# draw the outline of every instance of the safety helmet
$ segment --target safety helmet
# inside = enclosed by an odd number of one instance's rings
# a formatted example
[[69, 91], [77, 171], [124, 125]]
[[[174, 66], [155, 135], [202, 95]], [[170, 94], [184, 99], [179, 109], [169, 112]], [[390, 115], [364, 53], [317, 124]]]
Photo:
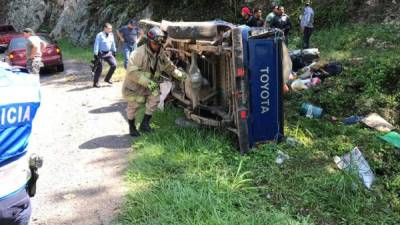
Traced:
[[158, 27], [152, 27], [147, 33], [147, 38], [151, 41], [153, 41], [159, 44], [163, 44], [165, 41], [166, 36], [165, 35], [163, 31]]

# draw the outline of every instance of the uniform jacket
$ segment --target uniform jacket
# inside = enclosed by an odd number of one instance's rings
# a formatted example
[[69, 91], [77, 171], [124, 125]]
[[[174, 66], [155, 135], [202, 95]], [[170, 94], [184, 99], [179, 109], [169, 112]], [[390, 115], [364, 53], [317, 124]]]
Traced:
[[[178, 79], [182, 79], [184, 75], [172, 62], [162, 49], [161, 49], [159, 54], [153, 53], [150, 48], [146, 43], [140, 47], [136, 50], [130, 55], [126, 75], [125, 80], [123, 84], [122, 91], [123, 97], [128, 101], [135, 101], [140, 103], [145, 102], [145, 97], [151, 95], [150, 91], [147, 87], [150, 81], [152, 80], [156, 82], [160, 77], [161, 72], [164, 72], [169, 75]], [[154, 75], [151, 72], [151, 68], [153, 68], [156, 62], [156, 56], [158, 59], [157, 66]]]
[[5, 96], [0, 98], [0, 201], [8, 197], [17, 191], [24, 188], [30, 176], [28, 162], [27, 150], [30, 135], [32, 130], [32, 123], [40, 104], [40, 86], [38, 76], [32, 75], [20, 72], [14, 72], [0, 64], [0, 96]]

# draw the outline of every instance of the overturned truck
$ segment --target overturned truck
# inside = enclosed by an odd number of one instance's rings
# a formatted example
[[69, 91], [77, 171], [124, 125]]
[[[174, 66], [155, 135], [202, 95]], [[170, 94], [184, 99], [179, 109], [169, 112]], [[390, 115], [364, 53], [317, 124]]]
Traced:
[[283, 35], [281, 31], [273, 29], [256, 29], [243, 26], [236, 26], [222, 21], [200, 22], [172, 22], [164, 21], [160, 23], [142, 19], [141, 24], [148, 28], [152, 26], [158, 26], [167, 33], [167, 41], [164, 47], [173, 62], [179, 67], [187, 71], [190, 77], [183, 82], [174, 82], [171, 95], [183, 105], [186, 117], [198, 124], [228, 129], [237, 135], [240, 152], [245, 153], [258, 144], [270, 141], [277, 141], [283, 136], [284, 130], [283, 121], [282, 90], [284, 77], [291, 71], [286, 45], [282, 44]]

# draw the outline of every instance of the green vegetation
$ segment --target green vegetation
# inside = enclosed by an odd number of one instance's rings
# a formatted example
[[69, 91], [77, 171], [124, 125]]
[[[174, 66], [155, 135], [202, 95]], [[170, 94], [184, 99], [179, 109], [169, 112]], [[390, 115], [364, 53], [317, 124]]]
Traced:
[[[338, 60], [344, 63], [345, 71], [339, 76], [326, 79], [322, 85], [301, 93], [291, 93], [285, 96], [285, 135], [296, 138], [301, 144], [293, 147], [285, 143], [264, 145], [245, 156], [240, 156], [234, 148], [232, 135], [224, 130], [180, 128], [174, 124], [175, 118], [183, 115], [180, 109], [168, 107], [166, 111], [156, 113], [152, 124], [156, 129], [155, 134], [145, 135], [134, 141], [132, 159], [125, 178], [128, 191], [125, 205], [118, 219], [118, 224], [300, 224], [400, 224], [400, 152], [376, 137], [381, 134], [362, 125], [345, 126], [338, 122], [330, 122], [330, 115], [340, 119], [352, 115], [363, 115], [376, 111], [398, 127], [400, 123], [399, 116], [400, 100], [399, 96], [400, 82], [399, 46], [396, 41], [400, 38], [400, 28], [389, 25], [360, 24], [343, 26], [316, 32], [312, 39], [312, 45], [319, 47], [324, 61]], [[349, 152], [355, 146], [359, 146], [377, 177], [369, 192], [354, 174], [345, 173], [337, 168], [332, 157]], [[314, 120], [298, 115], [300, 104], [305, 101], [324, 107], [326, 114], [322, 119]], [[77, 49], [62, 41], [64, 56], [86, 60], [91, 57], [90, 50]], [[274, 162], [279, 150], [290, 155], [290, 159], [280, 166]], [[291, 42], [292, 49], [301, 41], [298, 37], [292, 37]]]
[[[325, 60], [341, 60], [346, 66], [344, 73], [337, 77], [327, 79], [321, 86], [300, 94], [292, 93], [286, 96], [285, 105], [285, 133], [303, 143], [294, 147], [284, 143], [265, 145], [245, 156], [240, 156], [232, 145], [233, 141], [229, 133], [219, 130], [202, 129], [198, 130], [178, 128], [174, 123], [174, 119], [182, 113], [175, 107], [156, 114], [153, 125], [157, 128], [157, 133], [139, 138], [134, 142], [132, 160], [126, 177], [129, 189], [126, 203], [118, 222], [122, 224], [398, 224], [400, 220], [400, 182], [399, 151], [377, 138], [378, 133], [361, 125], [347, 126], [329, 121], [328, 115], [319, 120], [312, 120], [299, 116], [298, 112], [301, 102], [309, 101], [324, 108], [327, 113], [342, 118], [356, 113], [381, 112], [385, 108], [398, 112], [399, 103], [398, 94], [399, 86], [395, 86], [399, 69], [396, 42], [399, 28], [389, 26], [353, 25], [317, 32], [312, 39], [312, 44], [319, 47]], [[333, 161], [333, 156], [348, 153], [354, 146], [359, 146], [376, 174], [377, 178], [371, 191], [366, 190], [357, 177], [337, 169]], [[288, 153], [291, 158], [279, 167], [275, 162], [278, 150]], [[366, 38], [375, 38], [374, 44], [367, 44]], [[293, 43], [298, 43], [299, 39], [294, 37]], [[396, 119], [386, 116], [392, 123]], [[386, 84], [390, 80], [391, 85]]]

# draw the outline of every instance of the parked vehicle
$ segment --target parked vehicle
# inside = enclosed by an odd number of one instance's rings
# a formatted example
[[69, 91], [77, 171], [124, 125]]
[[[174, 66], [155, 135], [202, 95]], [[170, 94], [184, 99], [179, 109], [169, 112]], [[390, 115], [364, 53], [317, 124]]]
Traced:
[[[62, 59], [62, 53], [61, 48], [46, 34], [40, 33], [37, 34], [44, 43], [45, 43], [46, 47], [45, 49], [42, 49], [42, 61], [44, 65], [44, 68], [52, 68], [56, 69], [56, 71], [60, 72], [64, 71], [64, 65]], [[11, 40], [7, 50], [7, 54], [8, 62], [13, 66], [17, 66], [26, 67], [26, 48], [27, 40], [20, 34], [19, 36], [14, 38]]]
[[222, 21], [202, 22], [184, 22], [172, 23], [164, 20], [160, 23], [142, 19], [141, 23], [147, 26], [160, 26], [167, 34], [167, 41], [164, 47], [175, 64], [188, 72], [189, 76], [185, 82], [175, 82], [171, 95], [183, 106], [187, 118], [201, 125], [224, 128], [237, 134], [239, 151], [244, 153], [261, 143], [280, 140], [284, 134], [282, 101], [283, 73], [287, 70], [283, 66], [283, 54], [290, 58], [286, 48], [282, 43], [283, 35], [280, 30], [237, 26]]
[[3, 53], [7, 48], [9, 44], [10, 40], [17, 36], [21, 35], [20, 34], [16, 32], [16, 31], [12, 25], [0, 25], [0, 53]]

